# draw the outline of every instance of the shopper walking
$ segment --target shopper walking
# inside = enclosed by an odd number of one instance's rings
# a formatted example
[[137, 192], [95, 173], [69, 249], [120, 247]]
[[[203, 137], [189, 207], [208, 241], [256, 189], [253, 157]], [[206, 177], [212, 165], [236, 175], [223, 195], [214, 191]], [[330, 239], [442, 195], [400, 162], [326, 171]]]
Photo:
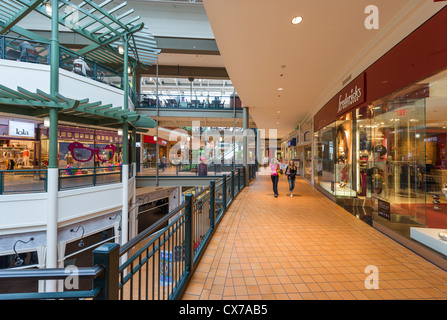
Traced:
[[278, 197], [278, 186], [279, 174], [280, 168], [278, 163], [277, 162], [276, 158], [272, 158], [270, 166], [271, 181], [272, 180], [274, 196], [277, 197]]
[[293, 197], [293, 191], [295, 187], [295, 180], [297, 172], [297, 168], [293, 160], [290, 160], [286, 170], [285, 173], [288, 179], [289, 185], [290, 197]]

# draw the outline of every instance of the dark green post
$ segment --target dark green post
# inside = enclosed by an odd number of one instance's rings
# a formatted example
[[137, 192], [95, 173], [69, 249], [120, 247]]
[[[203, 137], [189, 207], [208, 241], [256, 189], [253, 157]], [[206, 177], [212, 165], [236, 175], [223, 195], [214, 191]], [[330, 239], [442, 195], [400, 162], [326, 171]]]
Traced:
[[234, 170], [232, 170], [231, 173], [231, 200], [235, 199], [234, 198], [235, 192], [235, 177]]
[[223, 179], [222, 193], [223, 209], [222, 213], [224, 213], [226, 211], [227, 205], [227, 199], [226, 201], [227, 195], [227, 176], [225, 175], [224, 174]]
[[193, 268], [193, 252], [194, 254], [193, 248], [194, 244], [193, 237], [193, 210], [194, 196], [191, 194], [186, 194], [185, 200], [187, 204], [185, 208], [185, 215], [186, 219], [185, 224], [185, 264], [186, 272], [192, 272]]
[[242, 169], [238, 168], [238, 193], [240, 192], [241, 186], [241, 170]]
[[213, 180], [211, 181], [210, 182], [210, 208], [209, 212], [210, 216], [210, 226], [212, 230], [214, 230], [215, 224], [215, 181]]
[[93, 264], [103, 266], [105, 267], [105, 272], [98, 278], [94, 279], [93, 284], [93, 288], [103, 288], [100, 292], [95, 298], [95, 300], [118, 300], [119, 296], [119, 244], [115, 243], [105, 243], [93, 251]]

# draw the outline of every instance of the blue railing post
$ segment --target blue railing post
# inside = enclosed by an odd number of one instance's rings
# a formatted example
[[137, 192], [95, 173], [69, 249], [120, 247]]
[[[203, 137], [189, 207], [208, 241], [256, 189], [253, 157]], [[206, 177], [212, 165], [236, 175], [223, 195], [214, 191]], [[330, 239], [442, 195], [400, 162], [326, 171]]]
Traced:
[[94, 166], [93, 171], [93, 178], [92, 176], [93, 180], [93, 186], [96, 186], [96, 166]]
[[3, 35], [2, 39], [2, 43], [1, 58], [4, 59], [6, 58], [6, 39]]
[[188, 273], [192, 272], [193, 268], [193, 256], [194, 250], [193, 245], [194, 247], [193, 232], [193, 211], [194, 197], [192, 194], [188, 194], [184, 197], [187, 204], [185, 208], [185, 215], [186, 219], [185, 224], [185, 268]]
[[227, 205], [227, 176], [225, 175], [223, 175], [222, 196], [222, 200], [223, 204], [222, 214], [223, 213], [226, 211]]
[[215, 224], [215, 181], [213, 180], [211, 181], [210, 182], [210, 208], [209, 212], [210, 216], [210, 226], [212, 230], [214, 230]]
[[235, 192], [235, 174], [233, 169], [231, 172], [231, 200], [235, 199], [234, 198]]
[[241, 170], [240, 168], [236, 169], [238, 170], [238, 193], [240, 192], [241, 186]]
[[102, 289], [99, 293], [95, 298], [95, 300], [118, 300], [119, 296], [119, 248], [119, 244], [115, 243], [105, 243], [93, 251], [93, 264], [103, 266], [105, 269], [104, 273], [93, 281], [93, 287]]

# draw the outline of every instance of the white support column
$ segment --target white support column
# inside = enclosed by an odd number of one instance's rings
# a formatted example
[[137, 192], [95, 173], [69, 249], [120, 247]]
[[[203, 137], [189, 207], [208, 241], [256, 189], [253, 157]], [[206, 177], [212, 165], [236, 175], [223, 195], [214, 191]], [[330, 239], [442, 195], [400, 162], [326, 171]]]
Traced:
[[[47, 168], [47, 183], [48, 205], [47, 219], [46, 238], [46, 268], [57, 268], [58, 254], [57, 246], [58, 240], [57, 241], [58, 233], [58, 168]], [[46, 292], [56, 292], [57, 280], [48, 280], [45, 284], [46, 288]]]
[[249, 184], [249, 174], [248, 153], [248, 139], [249, 131], [249, 108], [245, 106], [243, 108], [243, 132], [244, 130], [243, 139], [243, 165], [245, 169], [245, 185], [248, 186]]
[[129, 233], [128, 222], [129, 218], [128, 197], [128, 192], [129, 178], [128, 180], [129, 172], [129, 165], [124, 163], [123, 162], [122, 169], [122, 183], [123, 187], [122, 196], [122, 213], [121, 220], [122, 218], [121, 225], [121, 245], [124, 245], [128, 240]]

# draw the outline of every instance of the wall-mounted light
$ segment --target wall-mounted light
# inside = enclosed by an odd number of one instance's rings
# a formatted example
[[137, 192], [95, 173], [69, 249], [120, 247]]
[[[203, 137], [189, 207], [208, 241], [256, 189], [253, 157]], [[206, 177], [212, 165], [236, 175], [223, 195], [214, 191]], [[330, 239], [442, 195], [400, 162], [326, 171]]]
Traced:
[[124, 135], [123, 134], [123, 130], [122, 129], [118, 129], [117, 135], [118, 134], [120, 136]]
[[47, 14], [51, 16], [52, 14], [52, 8], [51, 1], [47, 1], [44, 3], [45, 9]]
[[49, 117], [45, 117], [44, 120], [44, 127], [45, 127], [49, 128], [50, 126], [50, 119]]
[[[109, 217], [109, 220], [116, 220], [117, 217], [120, 216], [120, 222], [121, 220], [121, 214], [118, 214], [113, 217]], [[121, 224], [120, 224], [117, 230], [120, 231], [121, 231]]]
[[132, 69], [129, 65], [127, 69], [128, 74], [132, 74]]
[[34, 240], [34, 238], [32, 237], [27, 241], [17, 240], [14, 245], [13, 248], [13, 249], [15, 253], [15, 266], [21, 266], [23, 263], [24, 262], [23, 259], [21, 259], [16, 250], [16, 244], [20, 242], [25, 244], [29, 243], [29, 242]]
[[82, 233], [80, 241], [78, 245], [78, 247], [82, 248], [83, 246], [84, 248], [84, 243], [83, 239], [84, 233], [85, 231], [83, 226], [79, 226], [76, 230], [72, 229], [71, 228], [70, 232], [74, 232], [74, 233], [78, 232], [79, 229], [82, 228]]
[[124, 54], [124, 49], [122, 45], [118, 45], [118, 50], [119, 54], [122, 54], [120, 55]]

